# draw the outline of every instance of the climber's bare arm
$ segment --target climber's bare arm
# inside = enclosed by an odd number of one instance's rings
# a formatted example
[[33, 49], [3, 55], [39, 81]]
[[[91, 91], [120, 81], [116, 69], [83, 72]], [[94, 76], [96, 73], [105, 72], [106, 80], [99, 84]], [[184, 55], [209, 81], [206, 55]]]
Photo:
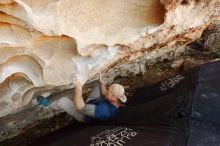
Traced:
[[107, 91], [104, 83], [102, 82], [104, 81], [99, 81], [100, 88], [101, 94], [101, 95], [106, 96], [107, 95]]
[[83, 87], [80, 81], [76, 78], [74, 78], [73, 83], [75, 87], [73, 90], [73, 96], [72, 98], [74, 106], [77, 110], [80, 110], [85, 107], [85, 103], [82, 96], [82, 87]]
[[104, 83], [102, 79], [101, 74], [99, 74], [99, 83], [101, 94], [102, 95], [105, 97], [107, 96], [107, 91]]
[[101, 95], [107, 99], [109, 99], [108, 95], [109, 97], [108, 92], [107, 90], [104, 82], [103, 82], [101, 74], [99, 72], [99, 85], [101, 93]]

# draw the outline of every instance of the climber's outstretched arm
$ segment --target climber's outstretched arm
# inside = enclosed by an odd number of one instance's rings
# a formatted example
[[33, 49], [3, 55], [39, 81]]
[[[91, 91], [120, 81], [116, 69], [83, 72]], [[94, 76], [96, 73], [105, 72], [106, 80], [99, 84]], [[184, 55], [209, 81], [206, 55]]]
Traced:
[[101, 74], [99, 72], [99, 81], [100, 91], [102, 96], [106, 97], [107, 93], [107, 92], [104, 82], [103, 82]]
[[76, 76], [73, 80], [73, 84], [75, 88], [73, 90], [73, 96], [72, 98], [74, 106], [77, 110], [80, 110], [85, 107], [85, 103], [82, 96], [82, 88], [83, 86], [77, 77]]

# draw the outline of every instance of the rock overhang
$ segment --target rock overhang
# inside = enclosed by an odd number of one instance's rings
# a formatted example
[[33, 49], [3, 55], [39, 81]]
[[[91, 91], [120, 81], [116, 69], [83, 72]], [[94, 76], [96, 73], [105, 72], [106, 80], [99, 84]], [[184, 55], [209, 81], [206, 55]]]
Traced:
[[[5, 86], [9, 88], [2, 88], [0, 102], [4, 103], [4, 110], [0, 109], [1, 116], [2, 116], [26, 105], [38, 94], [48, 91], [55, 92], [53, 89], [57, 87], [64, 89], [72, 88], [71, 81], [73, 76], [78, 75], [83, 83], [92, 78], [100, 71], [111, 67], [117, 64], [138, 58], [145, 55], [149, 58], [153, 57], [188, 43], [200, 37], [202, 31], [218, 17], [219, 6], [219, 2], [215, 0], [207, 1], [179, 0], [167, 0], [163, 1], [155, 0], [134, 0], [106, 1], [94, 0], [86, 1], [56, 0], [5, 0], [0, 2], [0, 51], [0, 70], [1, 86], [9, 85], [13, 84], [15, 86]], [[158, 51], [162, 48], [165, 51]], [[13, 99], [17, 99], [15, 103]]]

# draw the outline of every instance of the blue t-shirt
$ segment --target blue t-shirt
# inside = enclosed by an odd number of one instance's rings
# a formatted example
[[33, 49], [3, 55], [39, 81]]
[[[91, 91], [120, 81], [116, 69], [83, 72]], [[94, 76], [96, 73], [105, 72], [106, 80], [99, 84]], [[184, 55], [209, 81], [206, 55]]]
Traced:
[[95, 105], [95, 111], [93, 117], [92, 117], [85, 115], [84, 121], [86, 122], [99, 121], [103, 121], [107, 120], [111, 118], [117, 113], [119, 109], [113, 105], [109, 102], [102, 98], [98, 98], [100, 99], [93, 100], [88, 103], [89, 104], [91, 104]]

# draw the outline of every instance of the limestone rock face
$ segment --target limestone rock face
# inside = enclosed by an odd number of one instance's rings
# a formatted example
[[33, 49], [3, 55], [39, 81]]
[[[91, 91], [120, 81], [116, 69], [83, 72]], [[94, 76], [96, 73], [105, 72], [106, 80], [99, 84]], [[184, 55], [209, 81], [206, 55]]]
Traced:
[[82, 83], [92, 79], [99, 71], [109, 69], [115, 65], [147, 55], [146, 59], [150, 59], [190, 42], [200, 37], [202, 31], [206, 28], [219, 17], [220, 5], [218, 0], [118, 0], [83, 0], [79, 1], [75, 0], [0, 0], [0, 117], [4, 116], [12, 112], [29, 104], [31, 99], [42, 93], [48, 92], [53, 93], [67, 89], [72, 87], [72, 78], [76, 75], [80, 77]]

